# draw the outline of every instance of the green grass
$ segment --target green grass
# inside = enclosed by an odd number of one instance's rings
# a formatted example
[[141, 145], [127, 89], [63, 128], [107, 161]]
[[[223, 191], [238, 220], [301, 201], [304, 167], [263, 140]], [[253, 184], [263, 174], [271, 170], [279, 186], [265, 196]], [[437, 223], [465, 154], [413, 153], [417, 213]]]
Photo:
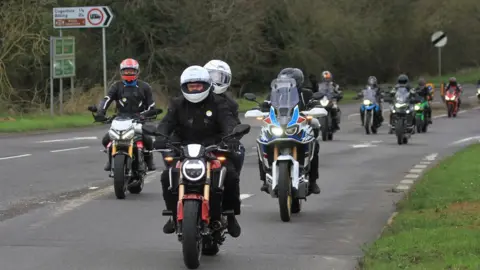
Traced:
[[477, 82], [480, 78], [480, 68], [470, 68], [468, 69], [464, 69], [454, 73], [443, 75], [441, 77], [435, 76], [424, 76], [427, 81], [430, 82], [434, 83], [436, 85], [440, 85], [441, 81], [447, 83], [449, 78], [452, 77], [456, 77], [458, 82], [461, 84], [476, 84]]
[[0, 123], [0, 132], [4, 133], [23, 132], [41, 130], [53, 130], [69, 128], [84, 127], [93, 125], [93, 119], [91, 114], [76, 114], [74, 115], [70, 115], [56, 116], [52, 117], [48, 115], [30, 116], [15, 117], [1, 118]]
[[382, 270], [407, 269], [415, 270], [470, 269], [475, 270], [480, 269], [480, 169], [478, 163], [478, 156], [480, 152], [480, 144], [473, 144], [443, 161], [428, 172], [415, 186], [407, 198], [399, 203], [399, 213], [395, 218], [393, 224], [387, 228], [381, 237], [370, 246], [361, 265], [363, 269]]

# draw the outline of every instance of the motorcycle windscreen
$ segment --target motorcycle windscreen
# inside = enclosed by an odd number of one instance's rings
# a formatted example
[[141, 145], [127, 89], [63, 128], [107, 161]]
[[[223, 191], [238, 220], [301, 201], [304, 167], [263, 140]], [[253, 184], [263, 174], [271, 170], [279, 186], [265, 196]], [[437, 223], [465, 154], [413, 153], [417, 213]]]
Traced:
[[326, 82], [323, 82], [318, 84], [318, 92], [321, 93], [322, 93], [322, 99], [324, 95], [325, 96], [330, 100], [331, 99], [334, 92], [333, 93], [334, 88], [333, 87], [330, 83]]
[[275, 108], [277, 112], [277, 118], [280, 125], [286, 125], [289, 123], [292, 113], [294, 109], [298, 104], [300, 100], [299, 98], [299, 94], [297, 89], [295, 80], [288, 78], [279, 78], [272, 81], [271, 86], [271, 106]]
[[404, 87], [400, 87], [397, 91], [395, 95], [395, 102], [401, 104], [405, 104], [408, 102], [409, 94], [409, 90]]
[[368, 87], [362, 91], [363, 96], [364, 100], [368, 100], [373, 103], [377, 102], [376, 101], [376, 97], [375, 99], [376, 94], [375, 90], [373, 88], [369, 87]]

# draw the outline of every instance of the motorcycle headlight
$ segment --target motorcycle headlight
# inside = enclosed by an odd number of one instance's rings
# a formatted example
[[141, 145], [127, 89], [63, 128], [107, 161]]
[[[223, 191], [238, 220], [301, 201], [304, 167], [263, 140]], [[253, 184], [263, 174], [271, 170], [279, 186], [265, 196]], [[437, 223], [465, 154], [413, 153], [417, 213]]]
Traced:
[[329, 104], [329, 100], [325, 98], [321, 100], [320, 99], [320, 104], [323, 106], [327, 106]]
[[406, 105], [407, 104], [401, 103], [396, 103], [395, 106], [396, 108], [400, 108]]
[[115, 131], [111, 129], [110, 129], [108, 133], [109, 133], [110, 139], [114, 140], [118, 140], [120, 137], [120, 135]]
[[410, 114], [410, 110], [406, 110], [407, 115], [409, 112]]
[[414, 108], [414, 110], [420, 110], [421, 109], [419, 105], [415, 105]]
[[480, 87], [478, 90], [477, 88], [477, 93], [480, 94]]
[[281, 127], [273, 126], [272, 126], [270, 130], [271, 133], [276, 136], [281, 136], [283, 133], [283, 129]]
[[205, 164], [201, 160], [195, 159], [196, 160], [191, 159], [193, 160], [186, 160], [182, 165], [182, 173], [185, 178], [190, 181], [198, 181], [202, 179], [205, 174], [206, 170]]
[[128, 140], [133, 138], [135, 134], [135, 130], [133, 128], [128, 130], [120, 134], [120, 139], [123, 140]]
[[289, 135], [293, 135], [297, 133], [298, 131], [298, 126], [296, 125], [285, 129], [285, 134]]
[[365, 106], [369, 106], [371, 103], [371, 101], [369, 100], [364, 100], [363, 103]]

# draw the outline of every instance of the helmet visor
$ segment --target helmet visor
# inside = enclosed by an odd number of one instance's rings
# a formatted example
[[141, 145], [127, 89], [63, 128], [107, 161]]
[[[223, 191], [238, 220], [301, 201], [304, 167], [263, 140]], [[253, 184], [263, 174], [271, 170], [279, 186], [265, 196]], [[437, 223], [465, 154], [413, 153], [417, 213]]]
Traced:
[[231, 75], [225, 72], [220, 71], [216, 70], [210, 70], [209, 73], [213, 83], [218, 86], [226, 86], [230, 84], [231, 82]]

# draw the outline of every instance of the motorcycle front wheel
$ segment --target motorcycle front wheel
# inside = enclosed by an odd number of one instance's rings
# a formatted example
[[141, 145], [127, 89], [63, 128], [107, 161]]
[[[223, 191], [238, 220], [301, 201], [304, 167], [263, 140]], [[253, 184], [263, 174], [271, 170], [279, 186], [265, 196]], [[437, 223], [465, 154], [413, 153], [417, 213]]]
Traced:
[[126, 156], [121, 154], [114, 156], [114, 168], [113, 173], [114, 171], [114, 191], [117, 199], [125, 199], [126, 195], [126, 177], [127, 179], [126, 172]]
[[397, 143], [400, 145], [402, 145], [404, 142], [404, 124], [403, 119], [397, 119], [395, 126], [395, 131], [397, 139]]
[[278, 198], [281, 221], [285, 222], [289, 222], [291, 218], [292, 210], [292, 192], [291, 185], [290, 164], [284, 161], [279, 163], [278, 176], [279, 174], [278, 181]]
[[200, 216], [201, 202], [196, 200], [185, 200], [183, 204], [183, 213], [184, 215], [182, 223], [182, 247], [184, 262], [185, 266], [189, 269], [197, 269], [200, 265], [200, 259], [201, 257], [203, 244], [202, 243], [202, 238], [200, 234]]

